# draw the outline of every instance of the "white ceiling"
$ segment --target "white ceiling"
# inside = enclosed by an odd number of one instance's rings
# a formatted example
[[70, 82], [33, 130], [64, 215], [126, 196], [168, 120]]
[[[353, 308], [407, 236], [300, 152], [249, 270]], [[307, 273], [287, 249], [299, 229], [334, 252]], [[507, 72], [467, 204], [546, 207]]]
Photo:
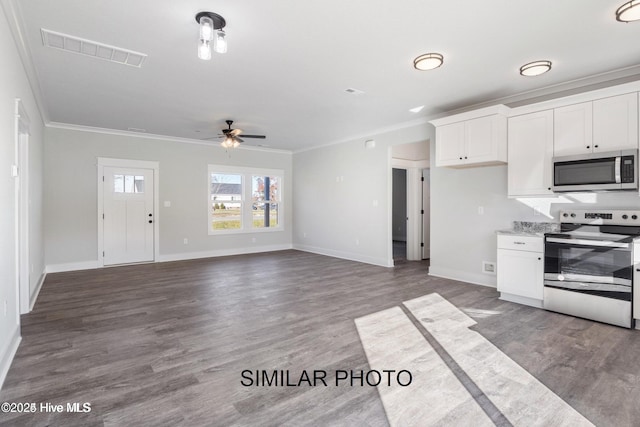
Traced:
[[[625, 24], [615, 21], [614, 12], [625, 0], [490, 0], [465, 2], [444, 0], [334, 0], [312, 1], [278, 0], [179, 0], [19, 0], [23, 31], [39, 83], [47, 121], [120, 130], [139, 127], [152, 134], [197, 139], [216, 136], [228, 118], [248, 134], [267, 134], [267, 140], [245, 140], [248, 145], [264, 144], [274, 148], [292, 150], [332, 143], [488, 101], [530, 98], [562, 89], [562, 83], [587, 84], [589, 76], [599, 75], [600, 81], [617, 78], [640, 79], [640, 22]], [[141, 69], [44, 47], [39, 29], [43, 28], [149, 55]], [[214, 54], [211, 62], [197, 59], [197, 11], [214, 11], [227, 19], [228, 54]], [[445, 64], [436, 70], [419, 72], [411, 64], [416, 55], [437, 51], [445, 56]], [[553, 61], [552, 71], [536, 78], [521, 77], [517, 71], [521, 65], [540, 58]], [[418, 115], [407, 111], [421, 104], [426, 106]], [[365, 91], [359, 95], [346, 94], [347, 87]]]

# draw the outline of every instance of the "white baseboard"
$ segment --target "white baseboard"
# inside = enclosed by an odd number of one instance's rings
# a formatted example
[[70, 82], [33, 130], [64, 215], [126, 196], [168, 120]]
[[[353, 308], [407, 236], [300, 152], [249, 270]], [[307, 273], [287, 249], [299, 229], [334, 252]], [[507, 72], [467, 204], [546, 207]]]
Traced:
[[390, 260], [366, 256], [359, 254], [333, 250], [324, 248], [320, 248], [306, 245], [293, 244], [293, 249], [337, 258], [369, 264], [385, 267], [392, 267], [394, 266], [392, 258]]
[[[180, 253], [159, 255], [158, 259], [151, 262], [167, 262], [216, 257], [257, 253], [278, 251], [291, 249], [294, 247], [290, 244], [284, 244], [280, 245], [260, 246], [218, 250]], [[46, 269], [46, 273], [51, 273], [75, 271], [102, 268], [97, 261], [88, 261], [73, 263], [47, 265]]]
[[499, 299], [502, 300], [516, 303], [538, 308], [544, 308], [543, 301], [531, 298], [501, 292]]
[[98, 268], [98, 260], [88, 261], [72, 263], [56, 264], [51, 265], [47, 265], [45, 269], [46, 273], [52, 273], [72, 271], [85, 270], [94, 269]]
[[30, 296], [30, 300], [29, 311], [33, 310], [36, 301], [43, 284], [46, 278], [46, 272], [43, 272], [40, 276], [40, 278], [34, 290]]
[[446, 267], [440, 267], [432, 265], [429, 268], [429, 275], [432, 276], [465, 282], [489, 287], [496, 288], [497, 285], [496, 280], [496, 276], [477, 273], [472, 273]]
[[283, 245], [260, 246], [218, 250], [209, 251], [189, 252], [174, 254], [159, 255], [157, 262], [181, 261], [185, 260], [207, 258], [227, 256], [279, 251], [284, 250], [288, 250], [293, 248], [291, 244], [281, 244]]
[[0, 349], [1, 353], [0, 362], [0, 390], [1, 390], [7, 375], [12, 362], [17, 351], [19, 345], [21, 341], [20, 328], [17, 324], [13, 334], [10, 340], [6, 344], [5, 348]]

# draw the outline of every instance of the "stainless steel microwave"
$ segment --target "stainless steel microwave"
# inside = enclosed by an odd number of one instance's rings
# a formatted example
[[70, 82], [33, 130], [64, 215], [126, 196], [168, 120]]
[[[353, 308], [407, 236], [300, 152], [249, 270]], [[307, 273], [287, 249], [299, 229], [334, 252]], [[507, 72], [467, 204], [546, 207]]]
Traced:
[[568, 156], [554, 157], [553, 162], [553, 192], [560, 192], [638, 190], [638, 150], [621, 150], [617, 151]]

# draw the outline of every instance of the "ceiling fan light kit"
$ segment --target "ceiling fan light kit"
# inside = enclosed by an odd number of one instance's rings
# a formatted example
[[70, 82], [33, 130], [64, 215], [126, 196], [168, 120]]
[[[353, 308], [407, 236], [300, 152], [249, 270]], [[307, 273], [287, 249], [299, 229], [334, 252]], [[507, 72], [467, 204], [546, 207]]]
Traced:
[[633, 0], [625, 3], [616, 10], [616, 20], [622, 22], [630, 22], [640, 20], [640, 0]]
[[223, 29], [226, 25], [226, 22], [224, 18], [216, 13], [203, 11], [196, 14], [195, 19], [199, 26], [199, 33], [198, 56], [200, 59], [207, 60], [211, 60], [211, 45], [213, 40], [214, 50], [218, 53], [225, 53], [227, 50], [226, 34]]
[[[243, 141], [239, 136], [243, 131], [240, 129], [232, 129], [233, 120], [226, 120], [228, 127], [227, 129], [222, 129], [222, 135], [219, 136], [223, 138], [220, 145], [226, 149], [233, 148], [237, 148]], [[267, 137], [264, 135], [243, 135], [243, 138], [251, 138], [264, 139]]]

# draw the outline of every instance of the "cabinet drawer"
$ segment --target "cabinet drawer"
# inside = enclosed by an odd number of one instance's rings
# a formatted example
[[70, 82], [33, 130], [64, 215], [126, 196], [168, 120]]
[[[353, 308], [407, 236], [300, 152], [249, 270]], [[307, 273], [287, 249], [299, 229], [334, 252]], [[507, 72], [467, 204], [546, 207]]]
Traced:
[[507, 235], [498, 235], [497, 244], [498, 249], [506, 249], [527, 251], [534, 252], [544, 252], [544, 238], [536, 236]]

